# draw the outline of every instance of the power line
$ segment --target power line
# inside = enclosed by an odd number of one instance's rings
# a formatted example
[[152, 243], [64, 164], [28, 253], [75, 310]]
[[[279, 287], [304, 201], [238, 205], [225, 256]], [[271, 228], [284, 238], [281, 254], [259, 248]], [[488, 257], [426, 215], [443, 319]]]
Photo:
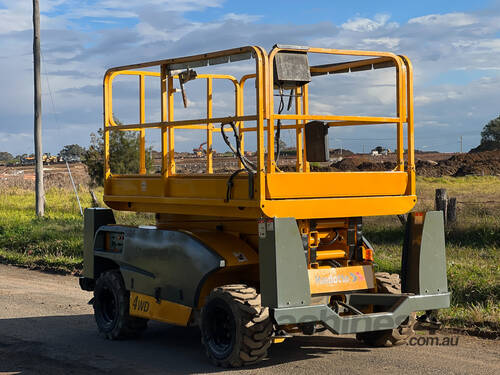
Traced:
[[50, 98], [53, 111], [53, 114], [56, 121], [57, 127], [58, 125], [58, 130], [61, 130], [60, 125], [58, 118], [52, 91], [50, 85], [48, 76], [49, 76], [45, 67], [45, 61], [44, 57], [43, 52], [40, 51], [43, 64], [42, 68], [44, 71], [44, 75], [46, 80], [47, 86], [49, 92], [49, 96]]

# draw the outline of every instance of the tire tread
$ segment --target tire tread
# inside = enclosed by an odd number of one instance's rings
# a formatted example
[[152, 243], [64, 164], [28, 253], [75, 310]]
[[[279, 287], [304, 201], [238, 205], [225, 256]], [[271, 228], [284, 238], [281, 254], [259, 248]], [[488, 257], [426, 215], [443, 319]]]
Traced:
[[[261, 305], [261, 298], [255, 288], [242, 284], [232, 284], [215, 288], [207, 299], [207, 303], [212, 298], [222, 298], [232, 303], [237, 307], [240, 319], [241, 341], [236, 343], [239, 347], [233, 350], [232, 354], [223, 360], [215, 358], [211, 353], [208, 347], [205, 345], [206, 353], [212, 363], [218, 366], [227, 367], [237, 367], [249, 365], [257, 362], [267, 356], [267, 351], [271, 344], [271, 336], [273, 328], [268, 308]], [[202, 327], [202, 343], [205, 344], [204, 337]]]

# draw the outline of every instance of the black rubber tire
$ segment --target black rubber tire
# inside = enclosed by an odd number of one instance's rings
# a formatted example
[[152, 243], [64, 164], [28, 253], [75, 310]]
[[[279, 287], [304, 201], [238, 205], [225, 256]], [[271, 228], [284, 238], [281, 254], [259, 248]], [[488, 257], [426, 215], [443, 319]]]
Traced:
[[[398, 327], [390, 330], [386, 330], [360, 333], [356, 334], [357, 339], [371, 346], [378, 347], [388, 347], [406, 344], [408, 339], [415, 335], [414, 328], [416, 321], [416, 313], [411, 313], [409, 317]], [[375, 274], [377, 285], [377, 289], [379, 293], [401, 294], [401, 285], [400, 276], [397, 274], [390, 274], [386, 272], [379, 272]]]
[[207, 298], [206, 302], [201, 311], [201, 339], [208, 357], [215, 365], [225, 367], [237, 367], [252, 364], [266, 357], [268, 348], [271, 344], [271, 338], [273, 327], [268, 308], [261, 306], [261, 296], [257, 293], [256, 289], [243, 284], [221, 286], [214, 289]]
[[118, 270], [111, 270], [101, 274], [97, 280], [94, 291], [94, 315], [97, 325], [99, 333], [108, 339], [113, 340], [138, 337], [147, 327], [147, 319], [132, 317], [129, 314], [129, 301], [130, 293], [126, 289], [121, 275]]

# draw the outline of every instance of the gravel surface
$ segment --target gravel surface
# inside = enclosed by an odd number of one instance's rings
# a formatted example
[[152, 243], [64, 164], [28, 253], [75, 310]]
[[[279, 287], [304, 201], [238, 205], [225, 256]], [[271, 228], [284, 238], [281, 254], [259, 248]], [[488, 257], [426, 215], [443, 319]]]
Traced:
[[[143, 338], [133, 341], [106, 341], [97, 334], [91, 307], [87, 303], [91, 297], [91, 293], [80, 291], [76, 277], [47, 274], [0, 264], [0, 375], [13, 374], [162, 374], [177, 373], [181, 374], [226, 372], [248, 374], [328, 374], [332, 373], [361, 374], [500, 374], [500, 342], [453, 334], [447, 335], [459, 340], [457, 346], [404, 346], [392, 348], [369, 348], [359, 343], [351, 336], [333, 336], [329, 334], [311, 337], [303, 336], [293, 338], [272, 347], [269, 358], [255, 366], [233, 370], [222, 369], [212, 366], [205, 357], [197, 328], [187, 329], [153, 322]], [[442, 340], [445, 335], [436, 335]]]

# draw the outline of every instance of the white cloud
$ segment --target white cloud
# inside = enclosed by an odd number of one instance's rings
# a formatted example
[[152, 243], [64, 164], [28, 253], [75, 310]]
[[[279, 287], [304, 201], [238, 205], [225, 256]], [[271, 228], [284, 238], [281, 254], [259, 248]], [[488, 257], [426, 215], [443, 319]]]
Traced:
[[438, 26], [447, 26], [458, 27], [471, 25], [477, 22], [477, 17], [471, 14], [461, 13], [450, 13], [446, 14], [432, 14], [410, 19], [408, 22], [410, 24], [416, 24]]
[[240, 14], [232, 13], [228, 13], [223, 16], [223, 20], [227, 21], [229, 20], [239, 22], [249, 23], [258, 21], [258, 20], [262, 19], [262, 15], [258, 15], [244, 14], [245, 13]]
[[194, 10], [201, 11], [210, 7], [221, 7], [225, 0], [149, 0], [143, 1], [137, 0], [133, 1], [113, 0], [105, 0], [96, 5], [98, 8], [119, 9], [134, 9], [142, 5], [150, 5], [155, 7], [158, 9], [168, 9], [171, 11], [175, 11], [184, 12]]
[[363, 42], [368, 45], [373, 44], [384, 47], [384, 48], [391, 49], [391, 50], [397, 48], [399, 45], [400, 40], [399, 38], [389, 37], [382, 37], [380, 38], [367, 38], [363, 39]]
[[[369, 32], [374, 31], [386, 25], [388, 20], [390, 19], [390, 16], [386, 14], [377, 14], [373, 19], [358, 17], [352, 18], [340, 26], [346, 30], [358, 32]], [[387, 26], [394, 27], [398, 25], [395, 23], [391, 23]]]

